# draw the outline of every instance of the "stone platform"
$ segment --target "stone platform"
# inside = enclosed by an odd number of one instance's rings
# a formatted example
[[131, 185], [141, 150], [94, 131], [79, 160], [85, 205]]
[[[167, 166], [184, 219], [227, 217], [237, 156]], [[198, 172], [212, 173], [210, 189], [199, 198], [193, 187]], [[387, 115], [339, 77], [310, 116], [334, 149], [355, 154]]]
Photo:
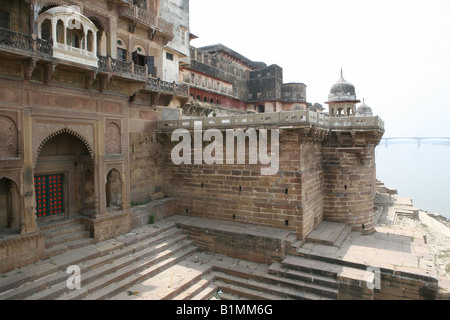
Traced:
[[[428, 248], [419, 232], [396, 226], [388, 227], [377, 227], [377, 233], [362, 236], [359, 232], [350, 232], [338, 247], [318, 241], [301, 243], [289, 231], [246, 224], [238, 222], [176, 215], [151, 225], [142, 226], [127, 234], [102, 242], [71, 250], [17, 270], [0, 275], [0, 300], [19, 299], [117, 299], [121, 300], [188, 299], [196, 300], [209, 299], [296, 299], [375, 299], [380, 300], [403, 299], [438, 299], [438, 282]], [[65, 268], [70, 265], [80, 265], [82, 281], [80, 290], [69, 291], [66, 286], [67, 274]], [[318, 226], [314, 235], [329, 239], [330, 235], [340, 238], [345, 227], [331, 223], [325, 223]], [[379, 272], [374, 274], [372, 268], [378, 268]]]
[[[274, 250], [268, 244], [267, 239], [273, 239], [279, 246], [280, 252], [265, 257], [267, 263], [282, 262], [286, 255], [294, 255], [316, 261], [353, 268], [360, 270], [380, 270], [382, 290], [375, 291], [375, 298], [382, 299], [437, 299], [438, 285], [438, 278], [430, 251], [421, 232], [415, 229], [396, 226], [378, 226], [375, 233], [368, 235], [363, 235], [359, 232], [352, 232], [345, 224], [329, 222], [322, 222], [307, 237], [305, 242], [300, 244], [293, 252], [288, 250], [290, 245], [299, 242], [296, 238], [292, 238], [292, 234], [285, 230], [261, 227], [228, 221], [182, 216], [173, 216], [174, 220], [181, 225], [181, 228], [195, 230], [190, 238], [202, 247], [214, 252], [220, 252], [236, 258], [251, 260], [256, 256], [257, 248], [245, 240], [249, 237], [265, 242], [259, 248], [266, 247], [267, 251]], [[243, 253], [242, 248], [247, 248], [247, 257]], [[264, 262], [257, 259], [253, 262]]]

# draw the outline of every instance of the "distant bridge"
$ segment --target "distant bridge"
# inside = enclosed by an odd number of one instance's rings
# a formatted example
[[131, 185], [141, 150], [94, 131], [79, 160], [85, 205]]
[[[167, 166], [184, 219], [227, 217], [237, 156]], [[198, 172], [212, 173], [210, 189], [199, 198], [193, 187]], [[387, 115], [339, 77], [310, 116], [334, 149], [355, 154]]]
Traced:
[[385, 144], [385, 148], [389, 146], [389, 141], [398, 140], [416, 140], [417, 142], [418, 147], [421, 147], [421, 141], [424, 140], [445, 140], [450, 141], [450, 137], [390, 137], [386, 138], [382, 138], [382, 142], [383, 140]]

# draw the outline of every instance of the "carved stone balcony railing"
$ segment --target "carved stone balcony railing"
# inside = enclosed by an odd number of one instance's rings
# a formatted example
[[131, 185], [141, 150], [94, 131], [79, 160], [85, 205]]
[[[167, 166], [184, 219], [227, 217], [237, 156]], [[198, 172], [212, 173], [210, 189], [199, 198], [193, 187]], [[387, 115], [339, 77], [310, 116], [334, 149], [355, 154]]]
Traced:
[[41, 57], [49, 59], [53, 56], [52, 41], [48, 41], [44, 40], [24, 34], [12, 31], [4, 28], [0, 28], [0, 47], [18, 53], [18, 52], [27, 54], [31, 55], [36, 54]]
[[146, 68], [138, 65], [136, 65], [132, 62], [127, 62], [113, 59], [109, 56], [99, 56], [99, 71], [112, 74], [120, 77], [133, 79], [133, 80], [145, 82], [147, 81]]
[[170, 83], [159, 79], [153, 78], [149, 78], [146, 87], [147, 90], [158, 92], [173, 94], [177, 96], [188, 97], [189, 95], [189, 86], [185, 84]]
[[274, 113], [266, 113], [247, 115], [234, 116], [211, 118], [204, 118], [180, 120], [162, 121], [158, 121], [157, 125], [157, 129], [162, 131], [182, 128], [190, 130], [194, 129], [195, 124], [201, 122], [203, 128], [240, 127], [238, 126], [254, 127], [270, 125], [286, 128], [307, 125], [316, 125], [328, 128], [338, 129], [342, 128], [349, 129], [379, 129], [384, 130], [384, 122], [378, 116], [372, 117], [352, 117], [332, 118], [324, 114], [319, 113], [307, 110], [308, 111], [289, 111]]
[[173, 24], [167, 21], [160, 17], [156, 16], [152, 13], [135, 5], [119, 8], [119, 16], [126, 18], [135, 22], [137, 22], [153, 30], [155, 30], [173, 39], [174, 34], [173, 29]]
[[132, 62], [126, 62], [114, 59], [109, 56], [99, 56], [99, 71], [112, 74], [113, 75], [139, 81], [146, 82], [145, 89], [150, 91], [169, 94], [184, 97], [189, 97], [189, 86], [185, 84], [170, 83], [159, 79], [160, 78], [152, 78], [148, 73], [147, 67], [137, 65]]

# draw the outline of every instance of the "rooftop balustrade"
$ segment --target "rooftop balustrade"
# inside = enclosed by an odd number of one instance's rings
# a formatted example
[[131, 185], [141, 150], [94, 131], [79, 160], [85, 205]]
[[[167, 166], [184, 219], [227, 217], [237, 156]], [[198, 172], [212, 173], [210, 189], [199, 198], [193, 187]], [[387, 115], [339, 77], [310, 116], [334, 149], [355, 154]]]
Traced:
[[177, 120], [165, 121], [158, 121], [157, 125], [157, 129], [163, 131], [168, 130], [185, 129], [192, 130], [196, 124], [201, 123], [203, 128], [214, 128], [237, 127], [245, 126], [246, 127], [258, 127], [267, 125], [278, 126], [281, 128], [287, 128], [306, 125], [314, 125], [327, 127], [335, 129], [344, 128], [371, 128], [384, 129], [384, 122], [378, 116], [372, 117], [352, 117], [332, 118], [327, 115], [307, 110], [308, 111], [286, 111], [275, 113], [264, 113], [212, 118], [198, 118]]

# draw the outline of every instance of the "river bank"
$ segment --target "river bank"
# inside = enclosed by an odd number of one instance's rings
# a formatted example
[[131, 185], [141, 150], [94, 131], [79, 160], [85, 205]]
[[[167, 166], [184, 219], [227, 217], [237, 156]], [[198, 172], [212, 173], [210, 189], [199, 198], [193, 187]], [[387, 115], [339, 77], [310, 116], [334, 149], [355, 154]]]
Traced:
[[396, 225], [421, 231], [433, 257], [434, 266], [439, 278], [440, 284], [450, 287], [450, 229], [449, 222], [445, 217], [435, 214], [431, 214], [424, 210], [414, 207], [413, 199], [399, 196], [397, 190], [386, 187], [383, 183], [379, 182], [377, 188], [377, 192], [375, 198], [375, 225], [384, 226]]

